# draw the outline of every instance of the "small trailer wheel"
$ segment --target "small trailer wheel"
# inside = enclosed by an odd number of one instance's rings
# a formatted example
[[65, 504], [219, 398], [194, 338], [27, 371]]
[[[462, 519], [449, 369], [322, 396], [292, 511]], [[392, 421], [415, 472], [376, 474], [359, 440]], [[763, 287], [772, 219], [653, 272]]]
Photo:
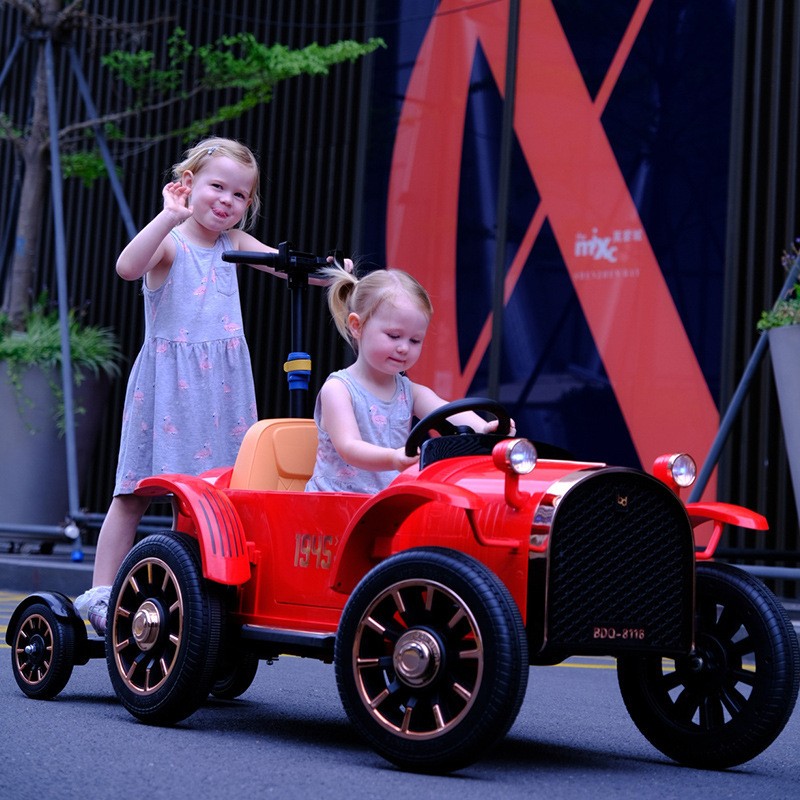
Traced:
[[70, 623], [59, 618], [47, 604], [38, 602], [28, 606], [15, 621], [9, 638], [12, 649], [12, 669], [16, 682], [24, 694], [35, 699], [51, 699], [59, 694], [69, 681], [75, 662], [75, 630]]

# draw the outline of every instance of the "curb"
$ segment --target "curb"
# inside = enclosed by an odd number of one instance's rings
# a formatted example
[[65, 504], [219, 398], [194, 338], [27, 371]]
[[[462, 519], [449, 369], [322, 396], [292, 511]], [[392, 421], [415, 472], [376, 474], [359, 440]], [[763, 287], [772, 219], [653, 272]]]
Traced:
[[0, 554], [0, 588], [10, 591], [33, 593], [40, 591], [55, 591], [60, 592], [72, 598], [76, 597], [91, 586], [94, 563], [94, 552], [86, 553], [83, 561], [72, 561], [72, 548], [69, 544], [62, 553], [57, 545], [51, 555], [15, 554]]

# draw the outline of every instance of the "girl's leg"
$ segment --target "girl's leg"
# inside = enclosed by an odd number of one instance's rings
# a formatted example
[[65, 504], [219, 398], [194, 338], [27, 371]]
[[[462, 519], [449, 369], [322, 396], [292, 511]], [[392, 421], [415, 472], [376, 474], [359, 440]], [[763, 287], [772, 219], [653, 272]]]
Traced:
[[74, 606], [78, 613], [86, 617], [100, 636], [105, 635], [111, 587], [119, 567], [133, 544], [138, 525], [149, 505], [149, 499], [133, 495], [119, 495], [114, 497], [100, 531], [96, 552], [92, 587], [75, 599]]
[[117, 571], [123, 560], [133, 545], [138, 526], [150, 503], [150, 499], [136, 495], [116, 495], [112, 501], [99, 534], [94, 563], [93, 586], [110, 586], [113, 582]]

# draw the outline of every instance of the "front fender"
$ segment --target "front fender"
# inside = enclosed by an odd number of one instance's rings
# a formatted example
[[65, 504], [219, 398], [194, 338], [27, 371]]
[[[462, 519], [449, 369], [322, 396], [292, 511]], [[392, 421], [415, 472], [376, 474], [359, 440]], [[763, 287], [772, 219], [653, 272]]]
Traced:
[[[338, 592], [350, 593], [358, 582], [377, 561], [390, 554], [390, 541], [411, 513], [426, 503], [437, 502], [468, 510], [475, 510], [484, 505], [484, 500], [474, 493], [457, 485], [433, 483], [416, 480], [391, 485], [365, 503], [350, 523], [344, 535], [345, 544], [341, 550], [333, 577], [333, 589]], [[387, 540], [385, 547], [375, 546], [378, 539]]]
[[693, 528], [710, 521], [714, 523], [713, 532], [704, 550], [696, 554], [697, 560], [707, 560], [712, 558], [717, 547], [723, 531], [724, 525], [728, 524], [755, 530], [769, 530], [769, 524], [764, 516], [747, 508], [733, 504], [717, 502], [686, 503], [686, 510]]
[[179, 514], [191, 521], [194, 531], [185, 531], [195, 535], [199, 543], [204, 578], [225, 585], [241, 585], [251, 578], [251, 570], [244, 529], [236, 509], [227, 495], [202, 478], [183, 475], [167, 474], [142, 479], [137, 485], [135, 494], [145, 496], [156, 496], [172, 494]]

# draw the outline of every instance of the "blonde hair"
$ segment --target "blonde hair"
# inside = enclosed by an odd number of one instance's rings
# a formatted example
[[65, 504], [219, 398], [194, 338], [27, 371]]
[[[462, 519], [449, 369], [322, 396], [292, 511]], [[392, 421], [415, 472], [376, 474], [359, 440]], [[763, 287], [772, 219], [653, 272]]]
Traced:
[[376, 270], [367, 274], [360, 278], [340, 268], [331, 266], [320, 271], [329, 282], [327, 292], [329, 308], [338, 331], [347, 340], [354, 351], [358, 352], [357, 342], [353, 337], [348, 324], [349, 314], [356, 313], [363, 327], [383, 302], [391, 301], [398, 296], [405, 295], [415, 303], [428, 320], [432, 317], [433, 309], [429, 295], [422, 285], [413, 277], [405, 271], [397, 269]]
[[237, 227], [243, 229], [247, 229], [257, 217], [261, 206], [260, 191], [260, 171], [258, 163], [252, 151], [244, 145], [234, 140], [221, 137], [210, 137], [199, 142], [185, 152], [181, 161], [171, 167], [173, 180], [180, 180], [184, 172], [188, 170], [197, 176], [213, 157], [225, 156], [247, 167], [251, 167], [254, 171], [254, 179], [253, 186], [250, 196], [250, 203]]

